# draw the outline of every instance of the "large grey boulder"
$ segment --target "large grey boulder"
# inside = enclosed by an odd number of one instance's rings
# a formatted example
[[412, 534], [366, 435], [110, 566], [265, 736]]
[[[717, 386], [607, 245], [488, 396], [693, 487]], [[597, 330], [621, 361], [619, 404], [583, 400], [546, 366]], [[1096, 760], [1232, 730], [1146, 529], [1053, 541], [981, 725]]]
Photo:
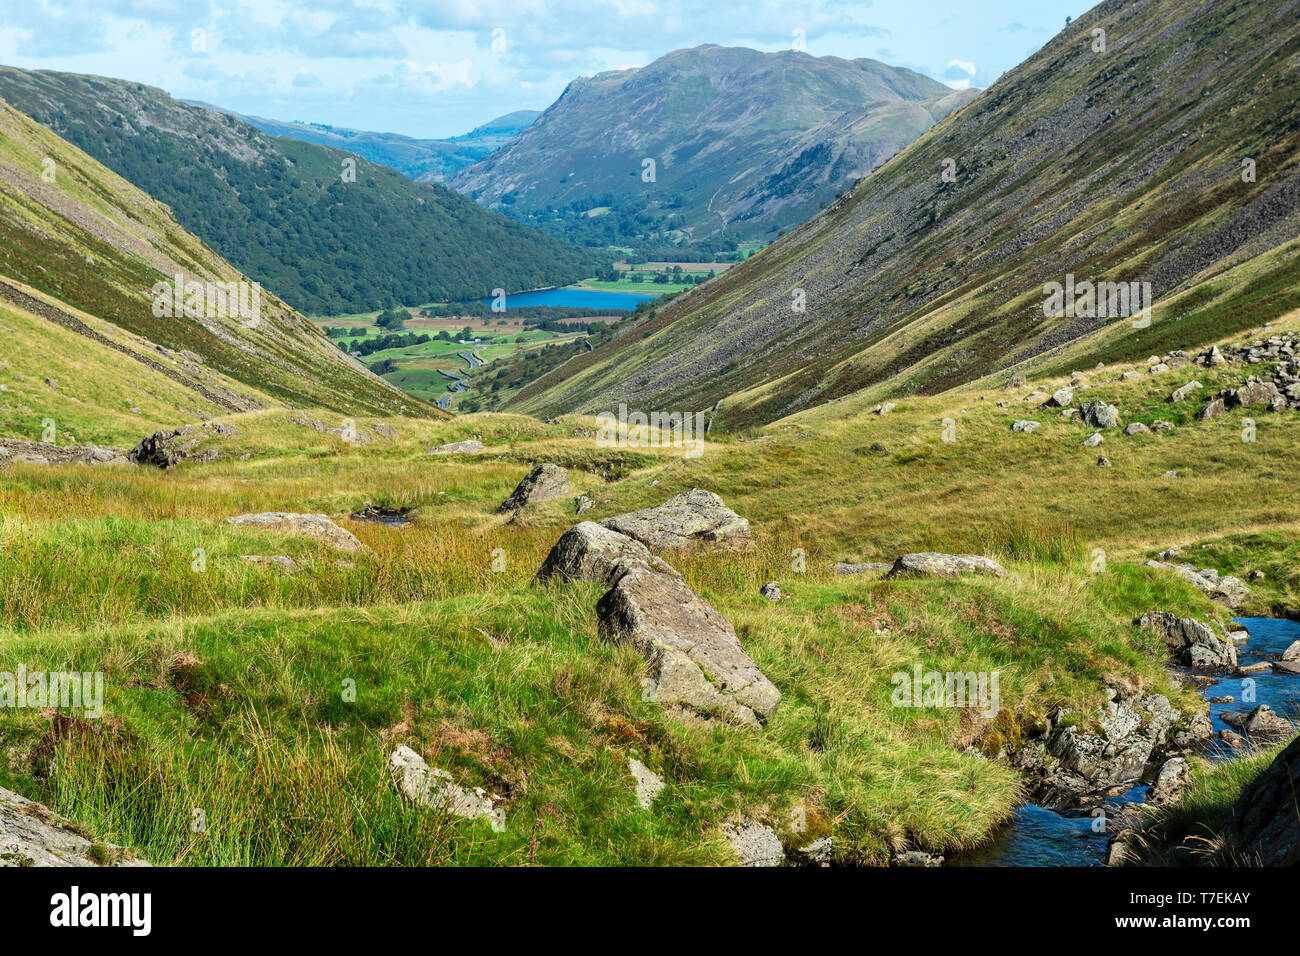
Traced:
[[511, 494], [500, 506], [498, 511], [503, 513], [520, 509], [527, 505], [571, 495], [567, 470], [551, 463], [541, 463], [533, 468], [519, 483]]
[[633, 566], [641, 566], [672, 575], [678, 573], [661, 559], [655, 556], [641, 543], [623, 534], [590, 521], [583, 521], [566, 531], [551, 549], [536, 576], [540, 582], [554, 578], [562, 580], [590, 580], [612, 586], [621, 573]]
[[1101, 401], [1091, 401], [1082, 404], [1080, 408], [1082, 419], [1088, 426], [1095, 428], [1114, 428], [1119, 426], [1120, 422], [1119, 413], [1117, 407]]
[[225, 519], [224, 524], [305, 536], [322, 542], [341, 551], [366, 554], [372, 553], [371, 549], [360, 541], [350, 532], [334, 523], [329, 517], [323, 514], [308, 514], [269, 512], [241, 515]]
[[72, 823], [42, 805], [4, 788], [0, 788], [0, 868], [36, 866], [62, 867], [145, 866], [151, 865], [118, 846], [93, 842], [78, 832]]
[[1246, 408], [1271, 405], [1279, 395], [1279, 391], [1276, 385], [1270, 382], [1252, 381], [1238, 388], [1227, 390], [1223, 396], [1227, 407], [1241, 407]]
[[1258, 740], [1276, 741], [1288, 738], [1294, 733], [1294, 728], [1286, 718], [1282, 717], [1265, 704], [1261, 704], [1248, 712], [1226, 711], [1220, 715], [1223, 722], [1242, 733]]
[[1062, 408], [1067, 407], [1072, 403], [1074, 395], [1073, 390], [1068, 387], [1062, 387], [1054, 392], [1046, 401], [1042, 403], [1042, 407], [1047, 408]]
[[753, 543], [749, 522], [727, 507], [719, 495], [700, 489], [693, 489], [672, 497], [659, 506], [612, 517], [602, 522], [604, 526], [634, 538], [653, 550], [680, 550], [690, 548], [739, 549]]
[[1197, 414], [1198, 420], [1209, 420], [1221, 417], [1225, 414], [1226, 407], [1224, 399], [1220, 396], [1209, 401]]
[[744, 651], [730, 622], [677, 577], [655, 571], [644, 565], [633, 565], [623, 572], [597, 605], [599, 632], [608, 643], [629, 643], [647, 660], [650, 697], [687, 715], [712, 719], [720, 717], [755, 726], [775, 712], [782, 696]]
[[1170, 646], [1180, 663], [1194, 667], [1232, 669], [1237, 666], [1237, 648], [1233, 642], [1219, 638], [1210, 627], [1205, 624], [1190, 618], [1180, 618], [1169, 612], [1149, 612], [1141, 617], [1138, 622], [1139, 626], [1151, 628], [1161, 635]]
[[986, 557], [977, 555], [924, 552], [905, 554], [896, 560], [886, 577], [895, 578], [914, 575], [937, 577], [951, 577], [967, 573], [1000, 576], [1008, 574], [1001, 565]]
[[1165, 570], [1176, 574], [1221, 604], [1234, 609], [1240, 607], [1250, 595], [1250, 590], [1246, 584], [1236, 577], [1228, 575], [1220, 575], [1216, 569], [1208, 568], [1199, 569], [1188, 563], [1177, 564], [1153, 560], [1144, 561], [1144, 566]]

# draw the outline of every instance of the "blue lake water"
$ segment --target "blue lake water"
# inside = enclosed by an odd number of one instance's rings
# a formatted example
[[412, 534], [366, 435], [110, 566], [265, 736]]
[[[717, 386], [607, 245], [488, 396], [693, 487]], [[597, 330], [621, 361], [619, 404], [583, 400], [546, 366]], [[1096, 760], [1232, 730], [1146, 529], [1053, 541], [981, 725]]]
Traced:
[[[975, 866], [1103, 866], [1110, 834], [1093, 832], [1093, 818], [1088, 810], [1056, 811], [1029, 804], [1016, 808], [1012, 817], [985, 847], [950, 860], [950, 865]], [[1226, 711], [1247, 711], [1264, 702], [1294, 722], [1300, 719], [1300, 677], [1269, 672], [1254, 675], [1249, 686], [1243, 678], [1225, 677], [1201, 692], [1207, 698], [1234, 697], [1233, 703], [1210, 704], [1211, 721], [1216, 732], [1226, 727], [1220, 716]], [[1272, 618], [1245, 618], [1238, 621], [1250, 634], [1249, 642], [1239, 647], [1238, 661], [1241, 666], [1276, 658], [1300, 637], [1300, 623]], [[1148, 784], [1139, 783], [1120, 796], [1102, 802], [1108, 806], [1144, 800]], [[1235, 754], [1213, 738], [1203, 753], [1210, 760], [1231, 759]], [[1243, 701], [1248, 687], [1254, 698]]]
[[[505, 299], [506, 310], [528, 306], [552, 306], [597, 309], [615, 311], [633, 311], [639, 302], [656, 299], [654, 295], [578, 289], [552, 289], [519, 293], [507, 295]], [[490, 306], [494, 300], [486, 298], [477, 300]]]

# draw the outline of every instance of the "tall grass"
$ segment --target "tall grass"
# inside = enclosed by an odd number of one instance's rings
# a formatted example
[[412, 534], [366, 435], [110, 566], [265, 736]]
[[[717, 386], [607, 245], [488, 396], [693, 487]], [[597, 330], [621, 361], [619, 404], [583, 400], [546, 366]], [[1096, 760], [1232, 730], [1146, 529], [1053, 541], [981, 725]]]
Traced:
[[251, 753], [238, 757], [219, 745], [198, 741], [165, 749], [115, 741], [102, 734], [71, 734], [54, 746], [47, 785], [54, 806], [71, 808], [79, 822], [112, 841], [134, 848], [148, 859], [177, 864], [214, 866], [433, 865], [451, 862], [456, 852], [473, 852], [462, 843], [474, 841], [475, 827], [456, 828], [447, 814], [417, 809], [405, 804], [386, 777], [383, 752], [344, 753], [327, 732], [285, 741], [248, 716], [237, 734]]
[[987, 531], [984, 536], [984, 548], [987, 554], [999, 556], [1009, 561], [1073, 565], [1083, 560], [1087, 546], [1084, 537], [1071, 521], [1059, 519], [1011, 519]]

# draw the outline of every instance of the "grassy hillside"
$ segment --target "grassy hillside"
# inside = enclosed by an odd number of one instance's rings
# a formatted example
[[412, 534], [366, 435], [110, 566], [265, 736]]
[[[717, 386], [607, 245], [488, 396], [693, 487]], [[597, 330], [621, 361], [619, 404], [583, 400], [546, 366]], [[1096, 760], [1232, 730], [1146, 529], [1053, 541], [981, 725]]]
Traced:
[[[507, 146], [453, 178], [452, 185], [489, 206], [553, 234], [593, 245], [667, 246], [708, 240], [717, 249], [744, 239], [769, 238], [804, 219], [974, 94], [954, 91], [929, 77], [878, 62], [704, 45], [667, 54], [643, 68], [612, 71], [573, 81], [557, 102]], [[653, 179], [647, 179], [646, 160], [654, 162]]]
[[[512, 292], [574, 281], [594, 272], [590, 254], [522, 227], [438, 185], [414, 183], [394, 170], [331, 147], [267, 136], [235, 115], [176, 101], [161, 90], [122, 80], [0, 67], [0, 96], [168, 206], [179, 221], [241, 270], [303, 311], [333, 314], [404, 304], [457, 300], [489, 295], [498, 286]], [[355, 163], [355, 179], [344, 182], [344, 162]]]
[[[1064, 380], [1036, 378], [1021, 393], [976, 386], [902, 401], [888, 414], [820, 408], [743, 437], [715, 432], [699, 459], [666, 449], [599, 447], [589, 417], [543, 422], [513, 415], [469, 415], [447, 422], [392, 418], [397, 437], [357, 449], [279, 409], [240, 415], [218, 461], [173, 470], [10, 467], [0, 482], [0, 649], [29, 668], [104, 670], [108, 687], [103, 721], [15, 708], [0, 713], [1, 782], [64, 812], [92, 833], [171, 864], [720, 863], [731, 859], [719, 828], [743, 816], [768, 821], [792, 847], [832, 834], [839, 862], [881, 863], [907, 845], [950, 853], [980, 842], [1020, 799], [1020, 780], [1006, 764], [985, 756], [1058, 704], [1091, 721], [1117, 679], [1168, 694], [1188, 713], [1196, 695], [1169, 685], [1160, 645], [1131, 621], [1150, 608], [1225, 617], [1178, 577], [1140, 566], [1158, 548], [1207, 544], [1224, 574], [1269, 568], [1270, 587], [1252, 600], [1297, 602], [1297, 580], [1276, 573], [1276, 542], [1295, 538], [1300, 420], [1293, 411], [1260, 417], [1256, 443], [1239, 440], [1241, 409], [1206, 423], [1170, 404], [1160, 375], [1116, 382], [1123, 365], [1088, 372], [1089, 396], [1117, 403], [1127, 420], [1171, 417], [1174, 429], [1140, 436], [1106, 434], [1107, 469], [1080, 442], [1090, 431], [1025, 397]], [[733, 621], [744, 646], [785, 697], [763, 730], [699, 727], [677, 721], [640, 695], [641, 662], [631, 650], [602, 644], [594, 626], [597, 586], [530, 583], [547, 549], [575, 519], [568, 499], [544, 504], [509, 523], [494, 510], [535, 460], [564, 464], [595, 520], [655, 503], [690, 487], [713, 489], [755, 526], [754, 551], [672, 558], [688, 582]], [[405, 806], [385, 776], [386, 755], [405, 742], [464, 782], [505, 796], [502, 831]], [[1002, 712], [992, 723], [969, 710], [892, 707], [892, 673], [924, 668], [1000, 671]], [[1008, 578], [886, 580], [831, 575], [832, 560], [883, 560], [921, 549], [984, 552], [1007, 564]], [[221, 525], [224, 516], [271, 509], [331, 513], [376, 551], [347, 563], [311, 540]], [[637, 808], [626, 759], [635, 755], [662, 775], [668, 787], [650, 812]], [[348, 520], [364, 505], [411, 510], [406, 528]], [[430, 445], [477, 436], [488, 448], [480, 456], [427, 457]], [[289, 555], [301, 568], [294, 574], [240, 560], [242, 554]], [[779, 578], [785, 597], [771, 605], [757, 588]], [[1027, 416], [1043, 423], [1035, 434], [1013, 433], [1010, 422]], [[1247, 367], [1218, 370], [1224, 384]], [[338, 415], [310, 412], [329, 429]]]
[[[765, 422], [884, 383], [893, 396], [936, 392], [1035, 357], [1053, 372], [1193, 345], [1273, 318], [1299, 307], [1300, 163], [1300, 20], [1295, 3], [1225, 0], [1196, 4], [1110, 0], [1087, 12], [966, 107], [944, 120], [860, 184], [849, 196], [739, 266], [681, 298], [617, 340], [522, 392], [514, 408], [547, 414], [607, 407], [622, 400], [638, 408], [702, 409], [723, 401], [718, 420], [734, 427]], [[1155, 306], [1150, 327], [1136, 330], [1127, 318], [1045, 317], [1044, 286], [1075, 281], [1149, 282]], [[1105, 32], [1105, 51], [1095, 50], [1097, 29]], [[1244, 180], [1246, 159], [1253, 160], [1253, 181]]]
[[[195, 393], [185, 406], [195, 411], [212, 406], [226, 413], [274, 404], [328, 407], [383, 414], [437, 414], [422, 403], [402, 394], [339, 351], [312, 324], [263, 288], [257, 323], [234, 315], [193, 318], [154, 315], [153, 286], [181, 274], [187, 282], [237, 282], [245, 278], [172, 218], [170, 210], [6, 103], [0, 105], [0, 300], [80, 336], [59, 356], [51, 356], [40, 342], [54, 332], [27, 322], [14, 345], [31, 347], [50, 370], [79, 354], [99, 355], [92, 343], [117, 354], [114, 367], [145, 375], [147, 368]], [[78, 384], [87, 389], [103, 389], [99, 368]], [[23, 356], [14, 365], [32, 365], [32, 356]], [[32, 369], [38, 381], [51, 373]]]

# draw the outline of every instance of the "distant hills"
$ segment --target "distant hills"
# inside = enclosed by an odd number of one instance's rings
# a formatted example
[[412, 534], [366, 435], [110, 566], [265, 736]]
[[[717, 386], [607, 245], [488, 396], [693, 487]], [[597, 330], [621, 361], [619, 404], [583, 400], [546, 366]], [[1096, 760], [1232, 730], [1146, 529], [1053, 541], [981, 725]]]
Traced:
[[161, 90], [128, 81], [81, 75], [0, 67], [0, 96], [168, 206], [177, 219], [237, 267], [302, 311], [330, 314], [485, 296], [497, 288], [515, 291], [568, 283], [593, 274], [597, 264], [591, 253], [530, 230], [439, 185], [414, 182], [394, 170], [329, 146], [270, 137], [234, 115], [177, 101]]
[[269, 136], [290, 138], [346, 150], [371, 161], [398, 170], [411, 179], [424, 182], [442, 182], [509, 142], [541, 115], [540, 111], [520, 110], [495, 119], [463, 135], [444, 140], [413, 138], [394, 133], [379, 133], [305, 122], [286, 122], [248, 115], [242, 118]]
[[[1083, 15], [958, 113], [948, 117], [819, 215], [738, 266], [671, 302], [614, 340], [552, 372], [518, 394], [508, 407], [542, 414], [607, 409], [622, 401], [634, 408], [688, 411], [714, 407], [720, 428], [759, 424], [841, 398], [851, 405], [875, 396], [936, 392], [1024, 362], [1059, 375], [1103, 361], [1136, 360], [1223, 337], [1300, 309], [1300, 25], [1294, 4], [1109, 0]], [[1043, 305], [1049, 283], [1148, 283], [1156, 305], [1150, 324], [1082, 312], [1048, 315]], [[553, 121], [549, 112], [496, 161], [536, 140]]]
[[768, 239], [805, 219], [970, 98], [977, 91], [956, 91], [920, 74], [867, 59], [851, 60], [787, 51], [770, 53], [708, 45], [671, 53], [640, 69], [614, 71], [575, 80], [545, 113], [499, 151], [456, 175], [449, 184], [488, 206], [558, 236], [594, 245], [654, 245], [725, 240]]
[[[43, 425], [22, 391], [54, 392], [64, 404], [57, 425], [65, 431], [72, 420], [82, 438], [114, 439], [124, 433], [142, 436], [150, 422], [181, 422], [270, 407], [326, 407], [348, 414], [438, 416], [442, 413], [392, 387], [334, 346], [313, 324], [266, 289], [256, 290], [247, 279], [176, 222], [168, 208], [8, 104], [0, 103], [0, 343], [0, 368], [20, 355], [46, 377], [58, 366], [57, 378], [19, 380], [11, 375], [0, 413], [7, 434], [38, 437]], [[199, 289], [192, 313], [173, 307], [177, 275], [186, 286]], [[212, 289], [232, 284], [249, 310], [239, 315], [234, 297], [213, 308]]]

